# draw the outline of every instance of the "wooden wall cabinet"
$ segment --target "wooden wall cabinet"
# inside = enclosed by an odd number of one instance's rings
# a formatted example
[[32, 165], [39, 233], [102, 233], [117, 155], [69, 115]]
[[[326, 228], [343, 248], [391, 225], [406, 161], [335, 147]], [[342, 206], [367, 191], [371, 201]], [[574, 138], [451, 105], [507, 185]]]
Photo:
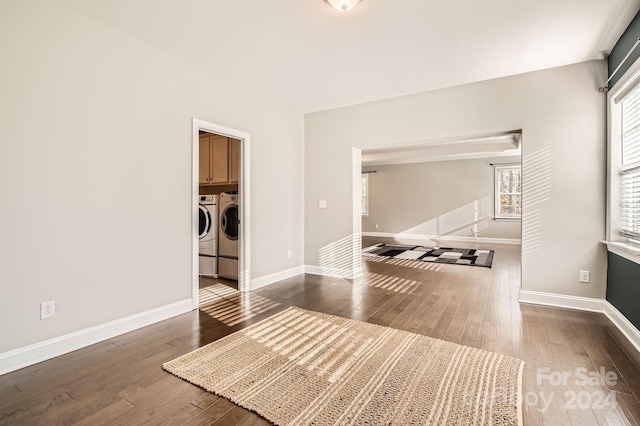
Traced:
[[218, 135], [205, 134], [200, 135], [199, 146], [199, 185], [234, 184], [238, 183], [239, 175], [240, 145], [240, 141], [238, 140]]
[[229, 154], [229, 183], [238, 183], [239, 179], [240, 159], [240, 140], [236, 139], [229, 138], [230, 153]]

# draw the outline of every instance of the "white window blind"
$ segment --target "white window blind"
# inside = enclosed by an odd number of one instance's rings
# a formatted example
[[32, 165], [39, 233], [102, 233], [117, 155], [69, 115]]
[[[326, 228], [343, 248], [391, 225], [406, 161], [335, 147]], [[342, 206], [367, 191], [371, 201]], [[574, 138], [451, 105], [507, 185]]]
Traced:
[[640, 85], [638, 85], [622, 99], [622, 163], [620, 181], [620, 227], [622, 235], [635, 240], [640, 239]]

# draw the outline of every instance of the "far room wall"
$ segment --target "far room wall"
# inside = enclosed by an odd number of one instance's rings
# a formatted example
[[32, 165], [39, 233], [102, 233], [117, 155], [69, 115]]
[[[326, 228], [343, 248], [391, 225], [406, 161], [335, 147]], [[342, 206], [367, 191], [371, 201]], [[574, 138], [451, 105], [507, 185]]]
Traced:
[[491, 163], [519, 163], [521, 159], [517, 156], [488, 159], [477, 159], [369, 166], [363, 167], [363, 171], [376, 171], [368, 174], [369, 184], [369, 216], [362, 219], [362, 229], [364, 233], [371, 232], [420, 235], [450, 235], [470, 237], [513, 239], [519, 240], [521, 236], [520, 221], [494, 220], [494, 170]]

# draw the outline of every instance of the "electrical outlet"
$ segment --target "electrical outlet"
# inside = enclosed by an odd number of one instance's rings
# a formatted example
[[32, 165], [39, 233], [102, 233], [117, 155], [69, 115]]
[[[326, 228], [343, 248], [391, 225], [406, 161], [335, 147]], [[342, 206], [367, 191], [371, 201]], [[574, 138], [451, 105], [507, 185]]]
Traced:
[[292, 257], [292, 251], [290, 250], [289, 249], [287, 253], [288, 259], [291, 259]]
[[375, 224], [375, 229], [379, 229], [379, 225], [377, 224]]
[[41, 302], [41, 319], [45, 319], [50, 318], [55, 316], [55, 301], [49, 301], [45, 302]]
[[322, 209], [326, 209], [327, 207], [327, 201], [325, 200], [319, 200], [319, 208]]
[[581, 270], [580, 273], [579, 277], [579, 281], [582, 283], [589, 283], [590, 281], [590, 271]]

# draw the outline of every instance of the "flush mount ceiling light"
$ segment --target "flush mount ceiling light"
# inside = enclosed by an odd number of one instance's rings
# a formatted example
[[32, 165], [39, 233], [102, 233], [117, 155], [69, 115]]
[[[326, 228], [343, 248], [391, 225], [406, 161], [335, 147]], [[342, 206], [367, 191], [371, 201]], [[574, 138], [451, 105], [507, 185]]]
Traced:
[[338, 10], [343, 11], [348, 11], [355, 7], [360, 1], [361, 0], [324, 0], [328, 3], [333, 7]]

